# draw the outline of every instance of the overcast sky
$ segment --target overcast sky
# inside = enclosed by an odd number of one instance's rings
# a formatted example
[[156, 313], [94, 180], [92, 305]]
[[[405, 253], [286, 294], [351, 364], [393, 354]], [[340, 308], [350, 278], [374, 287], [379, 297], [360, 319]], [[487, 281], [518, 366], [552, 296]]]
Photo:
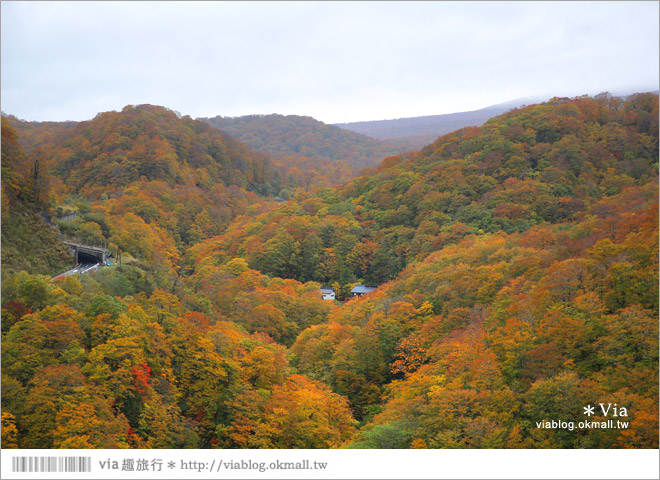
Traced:
[[87, 120], [102, 111], [119, 110], [129, 104], [159, 104], [193, 117], [269, 113], [308, 115], [327, 123], [420, 116], [471, 110], [522, 97], [537, 96], [572, 96], [609, 91], [613, 93], [659, 89], [659, 19], [658, 2], [249, 2], [2, 2], [1, 110], [27, 120]]

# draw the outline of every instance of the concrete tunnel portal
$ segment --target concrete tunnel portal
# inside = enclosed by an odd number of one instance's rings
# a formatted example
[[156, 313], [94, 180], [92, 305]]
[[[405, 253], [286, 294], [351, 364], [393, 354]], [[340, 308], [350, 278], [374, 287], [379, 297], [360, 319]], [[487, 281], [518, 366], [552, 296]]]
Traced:
[[93, 253], [88, 253], [80, 250], [77, 252], [76, 263], [85, 264], [89, 264], [104, 263], [104, 257], [102, 253], [97, 254]]
[[106, 264], [108, 251], [104, 248], [98, 248], [72, 243], [67, 243], [69, 247], [69, 250], [73, 257], [76, 264]]

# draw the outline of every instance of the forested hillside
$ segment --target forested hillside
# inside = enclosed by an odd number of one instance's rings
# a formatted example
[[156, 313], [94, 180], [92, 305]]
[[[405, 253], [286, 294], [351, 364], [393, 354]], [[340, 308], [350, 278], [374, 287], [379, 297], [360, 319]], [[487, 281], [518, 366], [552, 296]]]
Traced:
[[281, 186], [279, 175], [265, 155], [252, 151], [231, 137], [202, 122], [198, 122], [161, 107], [144, 105], [135, 107], [128, 106], [121, 112], [106, 112], [89, 121], [63, 127], [46, 123], [35, 126], [27, 122], [14, 122], [26, 145], [39, 144], [42, 160], [41, 169], [48, 177], [55, 203], [61, 212], [77, 212], [76, 220], [59, 223], [64, 236], [82, 239], [87, 242], [107, 242], [140, 261], [144, 261], [143, 267], [162, 269], [172, 275], [187, 247], [204, 239], [219, 234], [232, 219], [250, 210], [261, 211], [269, 207], [264, 196], [278, 193]]
[[[267, 193], [274, 178], [268, 160], [264, 155], [251, 151], [247, 147], [226, 134], [187, 117], [182, 118], [176, 113], [163, 107], [141, 105], [125, 107], [121, 112], [107, 112], [99, 114], [92, 120], [72, 126], [45, 123], [34, 125], [29, 122], [16, 122], [16, 127], [27, 145], [38, 145], [52, 150], [50, 158], [52, 173], [66, 183], [66, 191], [91, 196], [101, 190], [108, 193], [136, 181], [163, 180], [171, 186], [189, 183], [235, 185], [247, 189]], [[51, 125], [54, 131], [46, 134]]]
[[281, 167], [295, 170], [290, 173], [318, 186], [328, 186], [341, 184], [350, 179], [361, 169], [378, 165], [383, 158], [413, 149], [407, 142], [382, 141], [304, 116], [271, 114], [236, 117], [225, 117], [219, 116], [201, 119], [228, 133], [255, 150], [264, 152], [277, 158]]
[[[248, 221], [239, 218], [224, 235], [193, 248], [201, 273], [210, 258], [228, 259], [242, 255], [255, 268], [272, 275], [333, 284], [338, 294], [345, 296], [353, 283], [383, 284], [377, 293], [332, 311], [329, 322], [305, 329], [291, 348], [291, 362], [303, 373], [327, 384], [347, 398], [354, 413], [365, 424], [351, 446], [355, 448], [449, 448], [472, 447], [512, 448], [637, 447], [657, 444], [658, 316], [658, 245], [657, 226], [658, 107], [656, 95], [635, 95], [625, 102], [605, 95], [596, 98], [558, 99], [497, 117], [480, 128], [467, 128], [444, 137], [423, 150], [386, 160], [381, 168], [336, 190], [326, 189], [300, 197], [277, 210]], [[536, 428], [535, 421], [581, 414], [581, 406], [605, 399], [637, 412], [630, 430], [558, 432]]]
[[[595, 204], [578, 220], [569, 224], [537, 226], [525, 232], [470, 235], [406, 268], [396, 279], [361, 301], [353, 301], [330, 316], [330, 322], [304, 330], [292, 348], [291, 362], [302, 373], [328, 384], [338, 393], [346, 395], [356, 416], [366, 422], [351, 446], [355, 448], [590, 448], [657, 446], [658, 406], [657, 185], [630, 189]], [[583, 419], [583, 406], [612, 402], [627, 409], [631, 426], [627, 430], [539, 429], [536, 422], [563, 419], [577, 423]], [[608, 421], [599, 409], [593, 421]]]
[[30, 155], [26, 155], [18, 142], [18, 136], [6, 119], [2, 118], [2, 273], [22, 270], [32, 273], [57, 273], [72, 263], [66, 248], [61, 242], [51, 219], [53, 199], [51, 195], [49, 177], [44, 168], [44, 154], [40, 151], [35, 151]]
[[607, 96], [598, 98], [556, 99], [551, 102], [518, 110], [492, 120], [480, 128], [466, 128], [445, 136], [420, 151], [385, 159], [381, 167], [337, 189], [321, 189], [309, 195], [300, 196], [278, 209], [253, 219], [239, 218], [223, 235], [197, 247], [202, 257], [212, 252], [230, 258], [241, 255], [255, 268], [275, 276], [344, 284], [360, 280], [377, 285], [395, 277], [405, 265], [422, 260], [430, 253], [471, 234], [523, 232], [536, 225], [570, 222], [602, 198], [620, 193], [627, 187], [641, 186], [657, 180], [657, 95], [639, 95], [626, 102]]
[[31, 151], [36, 148], [49, 143], [62, 136], [66, 135], [67, 131], [77, 126], [78, 122], [68, 121], [70, 122], [30, 122], [19, 119], [12, 115], [7, 115], [1, 114], [11, 126], [20, 133], [19, 140], [20, 144], [24, 151]]
[[[269, 159], [210, 127], [162, 108], [145, 106], [110, 112], [38, 142], [40, 146], [23, 157], [17, 139], [3, 119], [2, 447], [48, 448], [658, 448], [658, 95], [638, 94], [624, 101], [607, 95], [552, 101], [511, 111], [484, 124], [450, 133], [423, 149], [391, 157], [340, 187], [300, 191], [283, 205], [269, 200], [283, 188]], [[129, 254], [124, 264], [100, 269], [94, 274], [48, 280], [43, 271], [19, 272], [5, 270], [4, 217], [15, 218], [5, 191], [5, 165], [29, 165], [23, 158], [42, 158], [50, 173], [52, 208], [75, 209], [79, 218], [57, 224], [63, 233], [100, 239]], [[538, 427], [544, 420], [583, 420], [583, 407], [601, 403], [626, 408], [627, 428], [557, 429]], [[355, 282], [379, 286], [375, 292], [345, 302], [321, 300], [320, 285], [333, 285], [339, 299], [348, 298]], [[590, 420], [610, 420], [599, 408]]]

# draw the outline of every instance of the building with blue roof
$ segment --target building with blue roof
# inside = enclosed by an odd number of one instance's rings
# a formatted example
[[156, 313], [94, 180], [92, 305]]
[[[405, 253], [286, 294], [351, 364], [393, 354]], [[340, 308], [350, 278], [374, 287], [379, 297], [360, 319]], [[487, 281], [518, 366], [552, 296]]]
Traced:
[[355, 285], [351, 291], [354, 297], [359, 296], [361, 296], [370, 292], [377, 289], [377, 287], [361, 285], [357, 284], [359, 285]]

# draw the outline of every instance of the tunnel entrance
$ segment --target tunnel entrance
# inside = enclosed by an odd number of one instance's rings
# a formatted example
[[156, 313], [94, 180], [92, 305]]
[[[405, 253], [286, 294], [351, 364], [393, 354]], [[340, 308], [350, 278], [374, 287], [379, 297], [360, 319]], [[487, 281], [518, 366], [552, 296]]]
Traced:
[[63, 242], [69, 247], [69, 250], [77, 264], [105, 264], [108, 253], [106, 246], [101, 247], [81, 244], [76, 242], [68, 241]]
[[77, 254], [76, 263], [83, 264], [91, 264], [102, 263], [103, 261], [102, 255], [98, 255], [78, 250]]

